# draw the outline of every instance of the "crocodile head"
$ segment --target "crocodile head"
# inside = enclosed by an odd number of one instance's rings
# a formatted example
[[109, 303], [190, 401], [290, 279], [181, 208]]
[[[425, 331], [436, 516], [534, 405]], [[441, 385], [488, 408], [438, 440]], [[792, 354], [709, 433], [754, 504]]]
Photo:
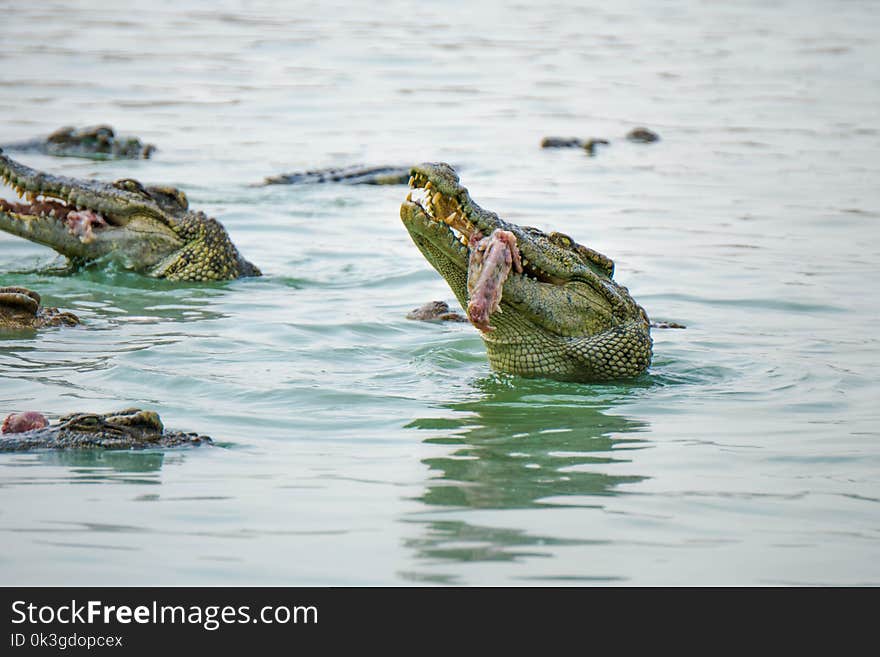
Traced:
[[47, 137], [45, 143], [45, 152], [53, 155], [104, 158], [135, 159], [148, 159], [156, 149], [152, 144], [145, 144], [135, 137], [125, 137], [117, 135], [112, 127], [107, 125], [97, 125], [78, 129], [73, 127], [64, 127], [57, 130]]
[[153, 276], [177, 280], [209, 281], [260, 275], [259, 270], [241, 256], [220, 223], [201, 212], [190, 212], [185, 194], [174, 187], [145, 186], [133, 179], [123, 179], [110, 183], [47, 174], [27, 167], [9, 158], [0, 151], [0, 178], [13, 187], [27, 202], [17, 203], [0, 200], [0, 229], [49, 247], [75, 261], [84, 262], [105, 258], [113, 258], [129, 269]]
[[55, 308], [41, 306], [41, 298], [38, 293], [23, 287], [13, 286], [0, 287], [0, 329], [26, 329], [50, 326], [73, 326], [80, 323], [79, 319], [72, 313], [62, 312]]
[[[643, 373], [650, 364], [652, 344], [646, 312], [631, 298], [626, 288], [613, 281], [614, 265], [608, 257], [579, 244], [564, 234], [514, 225], [475, 204], [451, 167], [442, 163], [414, 166], [409, 185], [414, 188], [400, 208], [400, 216], [413, 241], [432, 266], [444, 277], [486, 342], [489, 361], [494, 369], [526, 376], [582, 381], [606, 380], [633, 377]], [[474, 278], [484, 256], [475, 250], [485, 248], [479, 237], [496, 235], [495, 230], [505, 237], [497, 242], [510, 245], [511, 252], [507, 269], [496, 283], [500, 287], [496, 310], [491, 313], [491, 325], [474, 317]], [[510, 261], [520, 265], [521, 272], [510, 268]]]
[[8, 415], [2, 426], [3, 435], [0, 439], [0, 451], [22, 451], [30, 449], [136, 449], [162, 447], [194, 446], [212, 443], [210, 438], [192, 433], [186, 433], [166, 430], [158, 414], [152, 411], [132, 408], [104, 414], [78, 413], [61, 417], [56, 424], [48, 425], [41, 414], [33, 412]]

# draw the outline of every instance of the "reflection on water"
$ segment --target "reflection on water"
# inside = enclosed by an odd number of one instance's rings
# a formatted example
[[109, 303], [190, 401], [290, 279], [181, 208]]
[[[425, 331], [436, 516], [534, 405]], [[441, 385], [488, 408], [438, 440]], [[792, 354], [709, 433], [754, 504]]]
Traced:
[[[630, 462], [624, 452], [645, 447], [647, 441], [632, 434], [648, 430], [647, 424], [608, 411], [616, 388], [592, 388], [493, 376], [474, 382], [479, 397], [445, 405], [452, 413], [441, 419], [432, 418], [413, 421], [408, 427], [440, 434], [424, 439], [428, 443], [459, 446], [447, 455], [423, 460], [430, 469], [430, 483], [419, 500], [430, 506], [472, 509], [523, 509], [547, 507], [601, 506], [601, 501], [583, 503], [586, 497], [615, 495], [618, 486], [645, 480], [643, 476], [613, 474], [613, 464]], [[493, 561], [545, 555], [539, 546], [558, 545], [581, 545], [588, 542], [534, 534], [519, 529], [481, 526], [458, 520], [424, 520], [414, 517], [407, 521], [425, 524], [425, 536], [405, 541], [408, 548], [415, 550], [420, 558], [435, 560]], [[564, 500], [577, 495], [575, 504]]]
[[425, 538], [407, 540], [406, 547], [416, 550], [418, 558], [433, 560], [466, 561], [512, 561], [527, 557], [551, 556], [540, 548], [541, 546], [584, 545], [591, 542], [577, 539], [565, 539], [534, 535], [522, 530], [510, 528], [498, 528], [474, 525], [460, 521], [440, 521], [427, 522]]
[[436, 477], [421, 498], [426, 504], [480, 508], [524, 508], [554, 504], [548, 498], [570, 495], [612, 495], [617, 485], [640, 481], [642, 477], [618, 476], [609, 473], [578, 471], [576, 467], [587, 464], [610, 464], [624, 460], [614, 449], [639, 447], [643, 441], [635, 437], [622, 438], [618, 435], [646, 430], [647, 424], [607, 412], [608, 402], [598, 402], [587, 396], [547, 394], [547, 387], [518, 381], [516, 386], [506, 385], [491, 377], [477, 384], [483, 393], [482, 398], [446, 405], [455, 414], [444, 420], [416, 420], [409, 426], [424, 430], [444, 429], [444, 436], [426, 438], [427, 442], [462, 446], [448, 456], [424, 460]]
[[[39, 453], [38, 458], [40, 464], [66, 467], [71, 469], [71, 473], [79, 478], [86, 477], [91, 481], [100, 480], [110, 473], [130, 474], [134, 475], [158, 472], [162, 467], [165, 457], [164, 453], [158, 452], [111, 450], [60, 450]], [[133, 477], [139, 483], [159, 483], [157, 479]]]
[[84, 484], [119, 483], [156, 485], [162, 482], [158, 474], [168, 458], [179, 461], [186, 457], [180, 452], [168, 453], [155, 451], [109, 450], [46, 450], [27, 453], [7, 455], [6, 464], [13, 469], [8, 469], [2, 485], [9, 486], [45, 482], [45, 468], [62, 468], [62, 470], [51, 470], [57, 474], [52, 477], [57, 483]]

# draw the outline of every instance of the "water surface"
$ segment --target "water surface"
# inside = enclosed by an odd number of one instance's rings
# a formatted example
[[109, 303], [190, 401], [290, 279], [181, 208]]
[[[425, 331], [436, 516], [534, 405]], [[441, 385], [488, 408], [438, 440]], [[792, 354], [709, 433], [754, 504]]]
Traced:
[[[193, 206], [219, 218], [265, 277], [208, 285], [166, 283], [99, 266], [62, 276], [53, 251], [0, 234], [0, 285], [23, 284], [85, 320], [85, 327], [0, 337], [0, 412], [38, 408], [52, 417], [79, 410], [108, 411], [135, 405], [156, 409], [168, 426], [212, 435], [221, 447], [188, 451], [24, 454], [0, 457], [0, 583], [8, 584], [880, 584], [880, 470], [878, 357], [880, 81], [880, 8], [873, 2], [679, 3], [410, 3], [157, 2], [145, 13], [134, 3], [0, 1], [7, 42], [0, 54], [0, 141], [22, 140], [68, 124], [111, 123], [160, 147], [149, 162], [102, 162], [23, 155], [18, 159], [46, 171], [110, 180], [121, 177], [180, 185]], [[432, 299], [454, 300], [448, 287], [414, 248], [398, 218], [402, 187], [250, 187], [265, 176], [319, 166], [423, 162], [451, 161], [478, 203], [512, 221], [564, 232], [615, 259], [617, 276], [654, 319], [681, 322], [687, 330], [655, 331], [655, 363], [649, 375], [628, 384], [588, 386], [495, 375], [473, 327], [407, 322], [405, 312]], [[583, 152], [539, 150], [544, 135], [603, 137], [613, 142], [589, 159]], [[639, 124], [662, 134], [657, 145], [630, 144], [622, 136]]]

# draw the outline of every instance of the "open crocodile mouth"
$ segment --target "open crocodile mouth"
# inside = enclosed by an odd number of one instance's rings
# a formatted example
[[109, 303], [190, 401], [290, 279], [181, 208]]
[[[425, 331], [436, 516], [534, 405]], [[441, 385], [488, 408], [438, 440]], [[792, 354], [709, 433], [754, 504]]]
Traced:
[[407, 194], [406, 201], [417, 204], [429, 220], [446, 225], [456, 241], [467, 247], [471, 237], [476, 232], [477, 228], [468, 218], [458, 199], [444, 194], [436, 189], [431, 181], [425, 175], [415, 171], [409, 180], [409, 187], [413, 190]]
[[441, 254], [455, 266], [466, 272], [467, 317], [473, 325], [485, 333], [496, 330], [490, 323], [490, 315], [503, 313], [502, 302], [505, 288], [514, 287], [514, 297], [522, 298], [525, 287], [563, 285], [566, 281], [550, 274], [535, 265], [527, 256], [537, 248], [526, 239], [525, 230], [505, 223], [489, 213], [476, 209], [466, 193], [453, 189], [448, 193], [437, 188], [449, 188], [448, 183], [435, 183], [425, 174], [414, 168], [409, 182], [411, 189], [404, 205], [409, 221], [415, 220], [428, 230], [415, 229], [422, 236], [415, 242], [435, 253], [435, 257]]
[[[406, 201], [417, 206], [428, 220], [438, 225], [444, 225], [448, 230], [450, 236], [464, 248], [458, 250], [460, 257], [459, 264], [464, 268], [468, 268], [469, 254], [472, 246], [485, 236], [490, 236], [498, 227], [485, 224], [473, 216], [457, 197], [440, 192], [425, 174], [415, 170], [408, 181], [411, 191], [407, 194]], [[538, 282], [555, 285], [564, 284], [564, 280], [545, 271], [529, 260], [526, 253], [523, 253], [519, 243], [514, 239], [512, 247], [516, 252], [513, 256], [520, 268], [515, 275]]]
[[71, 189], [65, 198], [63, 191], [53, 193], [44, 190], [34, 191], [25, 188], [20, 180], [15, 180], [0, 168], [0, 178], [14, 189], [20, 198], [27, 202], [11, 202], [0, 198], [0, 210], [17, 221], [26, 222], [36, 219], [53, 220], [66, 227], [68, 232], [85, 244], [93, 242], [96, 238], [95, 232], [113, 226], [122, 226], [124, 222], [107, 213], [94, 208], [89, 208], [77, 199], [75, 190]]

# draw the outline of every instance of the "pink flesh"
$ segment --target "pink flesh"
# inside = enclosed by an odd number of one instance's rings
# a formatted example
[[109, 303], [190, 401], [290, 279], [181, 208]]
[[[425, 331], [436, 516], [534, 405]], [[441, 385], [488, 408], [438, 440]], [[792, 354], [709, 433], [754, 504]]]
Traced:
[[42, 414], [32, 411], [10, 414], [5, 419], [0, 429], [0, 433], [19, 433], [42, 428], [48, 426], [48, 422]]
[[93, 226], [98, 227], [106, 227], [108, 224], [102, 216], [90, 210], [70, 211], [66, 216], [64, 220], [68, 227], [68, 231], [73, 235], [78, 236], [82, 243], [91, 243], [95, 238], [92, 229]]
[[70, 207], [51, 200], [37, 201], [30, 203], [16, 203], [0, 199], [0, 210], [29, 215], [37, 215], [54, 213], [54, 217], [66, 225], [70, 234], [77, 236], [83, 244], [92, 242], [95, 238], [93, 227], [99, 228], [109, 226], [103, 215], [90, 210], [75, 210]]
[[521, 274], [522, 267], [515, 236], [512, 232], [497, 229], [490, 236], [485, 238], [477, 231], [471, 236], [469, 244], [470, 250], [467, 281], [469, 300], [467, 309], [468, 317], [475, 327], [486, 332], [493, 331], [494, 327], [489, 324], [489, 316], [499, 308], [503, 287], [512, 267]]

